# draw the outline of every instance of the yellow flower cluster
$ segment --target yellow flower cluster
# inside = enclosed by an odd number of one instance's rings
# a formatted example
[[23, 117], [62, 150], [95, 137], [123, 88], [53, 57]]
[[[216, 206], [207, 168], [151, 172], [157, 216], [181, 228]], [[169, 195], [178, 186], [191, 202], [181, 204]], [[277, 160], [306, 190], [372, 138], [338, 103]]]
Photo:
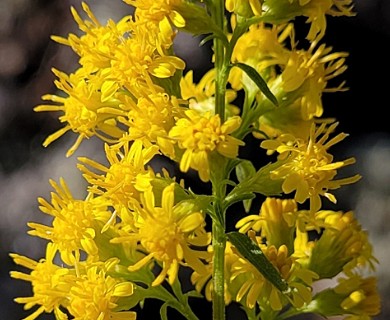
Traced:
[[[238, 303], [250, 319], [285, 319], [306, 313], [314, 313], [324, 316], [345, 315], [358, 319], [369, 319], [381, 311], [375, 277], [362, 277], [362, 270], [367, 267], [374, 272], [376, 262], [368, 235], [351, 212], [326, 210], [323, 197], [336, 204], [336, 197], [331, 191], [360, 180], [359, 174], [346, 178], [337, 178], [338, 170], [355, 162], [354, 158], [336, 161], [328, 149], [344, 140], [347, 134], [335, 134], [338, 123], [331, 119], [323, 119], [322, 93], [346, 90], [343, 83], [331, 89], [327, 82], [345, 72], [347, 52], [335, 53], [321, 41], [326, 29], [326, 15], [353, 15], [351, 0], [281, 0], [247, 1], [123, 0], [135, 10], [133, 15], [102, 25], [85, 2], [81, 3], [86, 19], [72, 6], [71, 11], [82, 35], [52, 36], [56, 42], [70, 47], [78, 57], [79, 68], [70, 75], [53, 68], [58, 93], [42, 96], [47, 103], [35, 107], [36, 112], [58, 112], [63, 127], [49, 136], [42, 144], [46, 147], [69, 131], [78, 136], [66, 155], [72, 156], [84, 140], [96, 137], [104, 141], [105, 164], [80, 155], [77, 166], [87, 183], [87, 196], [82, 198], [74, 196], [63, 178], [49, 181], [53, 189], [48, 200], [39, 196], [39, 209], [51, 218], [48, 225], [30, 222], [28, 233], [48, 241], [45, 258], [36, 261], [15, 253], [10, 254], [16, 265], [29, 269], [29, 274], [13, 270], [11, 277], [31, 282], [32, 297], [18, 297], [15, 301], [34, 311], [25, 319], [34, 320], [44, 313], [54, 313], [57, 319], [104, 320], [136, 319], [134, 307], [151, 298], [163, 300], [160, 315], [165, 320], [169, 306], [190, 320], [198, 319], [189, 302], [189, 297], [204, 297], [213, 303], [213, 320], [223, 320], [226, 305], [232, 302]], [[209, 36], [205, 40], [214, 40], [214, 66], [194, 84], [194, 70], [186, 70], [186, 62], [174, 54], [175, 35], [182, 31]], [[261, 140], [260, 145], [249, 150], [252, 160], [261, 152], [270, 156], [277, 154], [273, 162], [258, 166], [242, 156], [249, 133]], [[181, 174], [195, 173], [198, 185], [194, 188], [154, 162], [163, 158], [173, 163]], [[296, 40], [293, 19], [303, 15], [310, 24], [307, 47]], [[240, 202], [244, 205], [234, 231], [228, 230], [230, 211], [241, 210], [231, 206]], [[340, 281], [336, 286], [314, 293], [317, 281], [336, 278]], [[181, 289], [181, 270], [190, 270], [193, 290]], [[265, 199], [258, 213], [252, 211], [252, 200], [258, 196]], [[203, 185], [212, 192], [194, 191]]]

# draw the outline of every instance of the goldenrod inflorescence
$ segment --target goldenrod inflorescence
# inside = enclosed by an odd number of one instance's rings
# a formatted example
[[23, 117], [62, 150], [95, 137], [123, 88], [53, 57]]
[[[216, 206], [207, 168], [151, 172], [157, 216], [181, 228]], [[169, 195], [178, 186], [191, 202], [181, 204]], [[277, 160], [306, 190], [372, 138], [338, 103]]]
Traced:
[[[354, 157], [335, 161], [329, 149], [347, 137], [346, 133], [337, 133], [338, 121], [323, 117], [322, 93], [346, 90], [345, 82], [330, 88], [329, 81], [340, 76], [346, 69], [347, 52], [334, 52], [322, 42], [326, 29], [326, 16], [354, 16], [352, 0], [252, 0], [246, 1], [124, 0], [135, 12], [117, 21], [100, 22], [86, 3], [82, 3], [82, 12], [72, 7], [71, 11], [82, 35], [52, 36], [54, 41], [70, 47], [79, 58], [79, 67], [71, 75], [53, 68], [58, 93], [43, 95], [44, 104], [34, 107], [36, 112], [57, 112], [63, 127], [49, 136], [42, 144], [46, 147], [69, 132], [76, 136], [76, 140], [65, 156], [71, 157], [84, 141], [95, 136], [104, 142], [105, 164], [84, 156], [79, 156], [77, 166], [87, 183], [87, 196], [82, 198], [73, 195], [64, 178], [49, 181], [53, 189], [49, 200], [38, 198], [40, 211], [52, 218], [49, 225], [30, 222], [28, 234], [47, 240], [46, 254], [39, 262], [15, 253], [10, 254], [15, 263], [30, 271], [11, 271], [11, 277], [31, 282], [32, 296], [15, 298], [27, 309], [35, 308], [26, 319], [34, 320], [44, 313], [53, 313], [57, 319], [102, 320], [137, 319], [136, 305], [142, 307], [147, 299], [162, 300], [161, 319], [168, 319], [167, 307], [173, 308], [190, 320], [207, 317], [192, 309], [189, 297], [203, 298], [213, 303], [213, 320], [223, 320], [233, 302], [239, 304], [248, 319], [279, 320], [310, 313], [326, 316], [342, 315], [354, 319], [370, 319], [381, 311], [375, 276], [367, 276], [367, 272], [373, 272], [377, 263], [368, 235], [351, 211], [333, 211], [326, 208], [327, 200], [336, 204], [336, 197], [331, 191], [356, 182], [360, 175], [338, 178], [339, 170], [355, 162]], [[186, 62], [175, 54], [173, 44], [178, 31], [204, 36], [204, 41], [214, 41], [213, 67], [195, 84], [193, 70], [186, 69]], [[151, 165], [157, 156], [173, 163], [182, 176], [192, 172], [198, 178], [197, 184], [212, 187], [210, 192], [196, 192], [185, 178], [179, 181], [173, 172]], [[304, 16], [309, 27], [305, 46], [297, 40], [294, 18]], [[259, 141], [249, 152], [253, 158], [270, 158], [260, 166], [241, 156], [249, 136]], [[181, 271], [186, 269], [192, 289], [181, 288]], [[334, 285], [320, 289], [319, 285], [323, 279], [334, 279]], [[255, 198], [263, 202], [257, 212], [252, 205]], [[234, 230], [228, 230], [228, 219], [236, 221]]]

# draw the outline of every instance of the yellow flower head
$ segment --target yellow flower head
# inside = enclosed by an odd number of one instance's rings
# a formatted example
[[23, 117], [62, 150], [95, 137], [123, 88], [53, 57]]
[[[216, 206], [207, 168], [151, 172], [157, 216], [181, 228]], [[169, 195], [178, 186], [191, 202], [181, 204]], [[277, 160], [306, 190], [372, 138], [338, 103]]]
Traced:
[[183, 0], [124, 0], [124, 2], [136, 8], [136, 14], [137, 18], [141, 21], [150, 21], [159, 22], [165, 19], [169, 19], [170, 22], [175, 26], [180, 28], [185, 26], [185, 21], [181, 14], [176, 10], [175, 6], [179, 5]]
[[276, 169], [271, 172], [271, 179], [283, 179], [282, 190], [287, 194], [295, 191], [294, 199], [299, 203], [303, 203], [306, 199], [310, 199], [310, 208], [311, 212], [319, 211], [321, 204], [321, 200], [320, 196], [324, 196], [334, 203], [336, 202], [335, 196], [327, 191], [337, 189], [343, 185], [353, 183], [360, 179], [359, 175], [354, 176], [337, 180], [333, 180], [337, 173], [337, 169], [354, 163], [356, 159], [352, 158], [343, 161], [333, 162], [333, 156], [328, 153], [328, 149], [335, 144], [343, 140], [348, 135], [341, 133], [328, 141], [330, 134], [333, 133], [338, 123], [334, 123], [328, 126], [325, 122], [317, 127], [313, 123], [308, 139], [295, 138], [293, 135], [282, 135], [273, 140], [265, 140], [261, 143], [261, 147], [266, 149], [270, 152], [277, 151], [282, 164]]
[[145, 167], [158, 153], [158, 146], [150, 146], [144, 149], [142, 141], [138, 140], [131, 144], [128, 141], [123, 143], [121, 147], [105, 145], [105, 151], [109, 166], [107, 167], [83, 156], [78, 159], [82, 162], [77, 166], [83, 173], [83, 175], [90, 184], [89, 191], [97, 195], [108, 198], [118, 214], [124, 209], [132, 208], [134, 200], [140, 201], [140, 194], [151, 187], [150, 181], [155, 177], [153, 170]]
[[288, 93], [299, 89], [301, 94], [301, 111], [303, 120], [308, 120], [314, 117], [319, 117], [323, 114], [323, 109], [321, 97], [323, 92], [332, 92], [345, 90], [343, 82], [336, 88], [327, 88], [328, 81], [343, 73], [348, 68], [345, 64], [345, 59], [348, 54], [344, 52], [331, 52], [332, 48], [326, 47], [324, 43], [318, 47], [316, 42], [312, 42], [308, 50], [298, 50], [294, 48], [290, 53], [288, 59], [284, 62], [283, 71], [281, 74], [281, 85], [284, 91]]
[[236, 130], [241, 124], [241, 119], [237, 116], [231, 117], [222, 124], [219, 115], [213, 115], [209, 112], [202, 114], [194, 110], [187, 110], [185, 113], [186, 117], [179, 119], [169, 133], [169, 137], [177, 141], [179, 149], [185, 149], [180, 161], [180, 170], [185, 173], [191, 168], [198, 171], [200, 179], [205, 182], [209, 181], [210, 177], [210, 172], [209, 153], [216, 152], [228, 158], [233, 158], [237, 157], [239, 147], [245, 143], [229, 135]]
[[51, 193], [51, 204], [42, 198], [38, 199], [41, 211], [53, 217], [52, 227], [36, 223], [28, 223], [28, 226], [32, 228], [28, 233], [51, 241], [57, 245], [60, 252], [62, 260], [69, 265], [73, 265], [77, 264], [80, 258], [80, 250], [84, 251], [92, 258], [98, 255], [98, 248], [94, 240], [96, 233], [101, 231], [97, 222], [105, 222], [109, 220], [111, 213], [108, 209], [108, 202], [100, 197], [96, 198], [89, 196], [84, 200], [80, 200], [74, 199], [64, 180], [60, 179], [60, 185], [51, 180], [50, 183], [57, 193]]
[[[253, 67], [263, 76], [271, 90], [283, 104], [283, 108], [272, 110], [271, 115], [265, 114], [266, 119], [277, 128], [281, 125], [291, 125], [289, 119], [293, 113], [289, 108], [298, 101], [301, 108], [299, 115], [300, 120], [308, 120], [322, 115], [323, 109], [321, 97], [323, 92], [332, 92], [345, 90], [343, 82], [337, 88], [327, 88], [328, 82], [342, 73], [346, 70], [345, 59], [348, 54], [344, 52], [331, 52], [332, 49], [324, 44], [318, 46], [318, 42], [312, 42], [307, 50], [297, 48], [295, 41], [295, 32], [292, 24], [268, 27], [265, 23], [250, 26], [248, 31], [237, 42], [232, 55], [232, 61], [244, 63]], [[259, 90], [253, 81], [239, 68], [233, 68], [230, 73], [229, 80], [233, 88], [238, 90], [243, 87], [250, 92], [258, 92]], [[268, 103], [264, 95], [257, 95], [258, 100], [262, 103]], [[277, 122], [280, 115], [287, 117], [287, 121], [283, 119]], [[290, 39], [288, 47], [284, 42]]]
[[[47, 100], [52, 101], [59, 105], [39, 105], [33, 109], [38, 112], [43, 111], [59, 111], [63, 113], [59, 118], [60, 122], [65, 123], [65, 126], [47, 138], [44, 142], [45, 147], [60, 137], [68, 131], [72, 131], [79, 135], [74, 145], [67, 151], [67, 156], [71, 156], [84, 139], [88, 139], [95, 135], [106, 141], [111, 141], [110, 138], [118, 138], [123, 135], [123, 131], [117, 127], [115, 119], [122, 112], [118, 106], [119, 101], [114, 98], [105, 99], [102, 92], [102, 81], [98, 74], [89, 76], [83, 68], [79, 68], [75, 73], [68, 76], [64, 73], [53, 69], [58, 79], [55, 83], [58, 89], [64, 92], [67, 96], [47, 95], [43, 96], [43, 100]], [[114, 114], [111, 110], [115, 110]]]
[[162, 153], [171, 158], [174, 157], [173, 141], [168, 138], [168, 133], [175, 123], [174, 117], [183, 113], [179, 105], [179, 101], [174, 97], [171, 97], [167, 94], [162, 92], [159, 92], [139, 97], [136, 104], [131, 98], [124, 97], [123, 101], [129, 110], [127, 116], [119, 118], [119, 121], [128, 127], [128, 134], [124, 136], [121, 140], [140, 140], [147, 146], [154, 144], [158, 146]]
[[[109, 275], [107, 268], [90, 265], [88, 265], [81, 275], [76, 278], [69, 293], [69, 303], [68, 310], [75, 320], [88, 320], [92, 319], [105, 320], [121, 320], [123, 319], [136, 320], [136, 313], [131, 311], [126, 311], [120, 312], [121, 307], [120, 302], [121, 298], [133, 295], [133, 283], [119, 279], [121, 278], [114, 278]], [[105, 263], [108, 267], [112, 267], [115, 262], [109, 260]]]
[[261, 207], [258, 215], [250, 215], [243, 218], [237, 222], [236, 226], [240, 232], [245, 233], [249, 230], [253, 230], [260, 233], [261, 237], [265, 239], [268, 245], [272, 245], [279, 247], [284, 244], [288, 249], [292, 253], [293, 245], [293, 241], [295, 226], [290, 216], [297, 214], [297, 203], [291, 199], [279, 199], [267, 197]]
[[[283, 294], [268, 281], [264, 277], [253, 265], [244, 259], [241, 258], [232, 264], [231, 286], [235, 287], [240, 286], [236, 296], [236, 301], [241, 301], [245, 299], [245, 303], [248, 308], [253, 308], [258, 302], [261, 309], [281, 310], [287, 301], [284, 298]], [[259, 243], [260, 248], [286, 281], [291, 289], [290, 295], [291, 303], [298, 308], [311, 301], [311, 290], [310, 286], [313, 279], [317, 277], [316, 274], [308, 270], [301, 269], [300, 267], [288, 253], [288, 248], [284, 245], [278, 248], [271, 246], [268, 247]], [[257, 237], [256, 240], [261, 242], [261, 238]]]
[[10, 254], [16, 264], [31, 270], [31, 274], [27, 274], [16, 271], [11, 271], [10, 275], [14, 278], [30, 282], [32, 287], [32, 297], [19, 297], [14, 300], [18, 303], [25, 304], [24, 308], [28, 310], [36, 306], [40, 307], [25, 319], [33, 320], [37, 318], [43, 313], [51, 313], [54, 311], [57, 319], [67, 319], [66, 315], [60, 309], [61, 305], [67, 302], [67, 295], [70, 288], [70, 281], [65, 279], [71, 277], [74, 281], [74, 277], [69, 275], [68, 270], [54, 264], [53, 261], [57, 251], [57, 246], [52, 243], [48, 243], [46, 250], [46, 257], [38, 262], [26, 257], [16, 254]]
[[[183, 99], [188, 100], [189, 108], [198, 111], [199, 113], [203, 113], [210, 112], [214, 115], [215, 103], [215, 69], [211, 69], [205, 73], [199, 83], [195, 84], [193, 81], [193, 71], [191, 70], [187, 72], [185, 76], [181, 79], [180, 83], [181, 93]], [[240, 111], [239, 108], [230, 103], [235, 100], [237, 95], [236, 91], [227, 89], [225, 99], [226, 97], [226, 116], [228, 117], [238, 115]]]
[[111, 64], [111, 59], [118, 45], [125, 39], [126, 35], [133, 28], [132, 24], [133, 22], [131, 16], [125, 16], [117, 23], [116, 23], [110, 19], [107, 22], [106, 26], [102, 26], [87, 4], [82, 1], [82, 7], [90, 20], [83, 20], [74, 7], [71, 7], [72, 14], [80, 29], [83, 33], [80, 37], [74, 34], [70, 34], [67, 38], [56, 36], [52, 36], [52, 39], [59, 43], [70, 46], [76, 54], [80, 56], [79, 63], [91, 73], [100, 69], [109, 68]]
[[153, 259], [162, 264], [162, 268], [161, 272], [151, 284], [154, 286], [161, 284], [167, 276], [170, 284], [174, 282], [178, 274], [179, 265], [182, 264], [189, 266], [194, 269], [204, 271], [204, 266], [200, 259], [205, 256], [204, 252], [191, 249], [192, 244], [199, 246], [207, 246], [210, 240], [208, 236], [204, 236], [204, 213], [194, 210], [193, 204], [182, 202], [175, 205], [174, 194], [174, 182], [163, 190], [161, 206], [156, 206], [155, 201], [155, 197], [152, 190], [145, 191], [141, 198], [141, 205], [134, 208], [135, 224], [136, 232], [126, 234], [125, 231], [121, 237], [112, 240], [116, 243], [137, 240], [142, 247], [142, 251], [146, 251], [146, 256], [135, 264], [129, 267], [129, 271], [136, 271]]
[[316, 214], [315, 218], [322, 227], [322, 232], [315, 241], [309, 241], [307, 234], [298, 236], [299, 241], [296, 242], [296, 252], [304, 252], [308, 256], [302, 259], [302, 263], [306, 264], [308, 269], [312, 270], [318, 274], [321, 278], [332, 278], [343, 272], [349, 275], [355, 268], [369, 266], [374, 271], [376, 260], [372, 252], [372, 247], [368, 240], [368, 236], [351, 212], [346, 213], [329, 211], [320, 211]]
[[[131, 92], [135, 91], [138, 96], [150, 87], [153, 87], [151, 76], [159, 78], [168, 78], [174, 75], [177, 70], [182, 70], [186, 67], [183, 60], [175, 56], [168, 53], [168, 49], [170, 49], [173, 43], [173, 34], [168, 23], [166, 27], [162, 21], [159, 27], [152, 23], [136, 23], [134, 27], [131, 31], [131, 35], [125, 39], [117, 46], [111, 61], [111, 67], [108, 74], [112, 79], [116, 79], [121, 85], [125, 87]], [[160, 28], [163, 28], [164, 33], [161, 33]]]

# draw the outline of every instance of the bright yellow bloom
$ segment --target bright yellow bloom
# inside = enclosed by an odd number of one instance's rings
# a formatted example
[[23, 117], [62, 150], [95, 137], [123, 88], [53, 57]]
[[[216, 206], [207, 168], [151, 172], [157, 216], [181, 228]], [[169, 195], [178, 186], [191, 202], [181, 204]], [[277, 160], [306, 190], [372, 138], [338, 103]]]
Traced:
[[[174, 34], [170, 27], [169, 23], [165, 24], [163, 20], [159, 26], [150, 22], [140, 23], [135, 22], [134, 28], [131, 31], [131, 35], [125, 39], [117, 46], [111, 61], [111, 67], [107, 75], [110, 79], [114, 79], [117, 83], [126, 88], [134, 95], [139, 96], [145, 92], [149, 93], [154, 85], [152, 80], [152, 76], [159, 78], [168, 78], [174, 75], [177, 70], [183, 70], [185, 67], [185, 62], [178, 57], [170, 54], [168, 49], [171, 49], [173, 42]], [[163, 28], [163, 33], [159, 30]]]
[[323, 114], [323, 109], [321, 97], [323, 92], [345, 91], [343, 82], [336, 88], [327, 88], [328, 81], [343, 73], [348, 68], [345, 64], [345, 58], [349, 55], [344, 52], [331, 53], [332, 48], [323, 44], [318, 47], [316, 42], [312, 42], [308, 50], [292, 50], [285, 64], [281, 76], [282, 83], [281, 86], [287, 92], [291, 92], [299, 89], [302, 90], [301, 107], [302, 119], [308, 120], [314, 117], [319, 117]]
[[118, 45], [126, 38], [126, 34], [132, 30], [133, 26], [133, 22], [131, 16], [125, 16], [117, 23], [109, 19], [104, 27], [101, 24], [85, 2], [82, 2], [82, 7], [90, 20], [83, 20], [74, 7], [71, 7], [71, 11], [74, 18], [83, 34], [80, 37], [72, 33], [66, 38], [58, 36], [52, 36], [52, 39], [59, 43], [70, 46], [76, 54], [80, 56], [79, 63], [90, 73], [95, 72], [100, 69], [110, 68], [111, 64], [111, 59]]
[[[47, 138], [44, 142], [45, 147], [60, 137], [68, 131], [72, 131], [78, 134], [78, 138], [74, 144], [67, 152], [67, 156], [71, 156], [84, 139], [88, 139], [95, 135], [106, 141], [111, 141], [111, 137], [116, 139], [122, 136], [123, 131], [117, 127], [115, 119], [122, 112], [118, 106], [119, 101], [114, 98], [104, 99], [101, 88], [102, 84], [101, 78], [97, 75], [88, 75], [84, 69], [80, 68], [73, 74], [69, 75], [53, 69], [58, 79], [55, 83], [57, 87], [67, 95], [67, 97], [56, 95], [47, 95], [43, 96], [43, 100], [51, 101], [59, 105], [39, 105], [33, 109], [38, 112], [45, 111], [59, 111], [63, 113], [59, 118], [60, 122], [65, 123], [65, 126]], [[115, 109], [115, 114], [110, 111]], [[110, 112], [106, 111], [109, 106]]]
[[160, 273], [151, 285], [156, 286], [162, 283], [166, 278], [171, 285], [174, 282], [178, 275], [179, 266], [182, 264], [203, 272], [204, 268], [203, 262], [200, 260], [206, 256], [204, 252], [195, 250], [191, 248], [192, 245], [205, 246], [209, 244], [210, 238], [205, 233], [204, 228], [205, 224], [204, 217], [204, 213], [198, 211], [194, 211], [194, 206], [190, 203], [182, 202], [175, 205], [174, 194], [174, 182], [164, 189], [162, 195], [161, 206], [156, 206], [155, 201], [155, 197], [152, 190], [146, 190], [141, 197], [141, 205], [135, 207], [134, 212], [136, 232], [123, 232], [123, 235], [111, 241], [117, 243], [138, 241], [142, 247], [141, 251], [146, 252], [146, 256], [135, 264], [129, 267], [129, 271], [135, 271], [143, 267], [150, 261], [154, 259], [163, 265]]
[[[324, 44], [318, 46], [318, 42], [312, 42], [308, 50], [298, 49], [298, 45], [295, 41], [295, 33], [292, 24], [270, 27], [264, 23], [250, 26], [248, 31], [237, 42], [232, 55], [232, 62], [240, 62], [252, 66], [263, 76], [271, 90], [277, 97], [283, 108], [278, 108], [263, 116], [268, 123], [278, 128], [282, 125], [291, 127], [290, 118], [292, 113], [289, 109], [294, 103], [299, 102], [301, 109], [295, 117], [305, 121], [322, 115], [323, 109], [321, 97], [323, 92], [332, 92], [345, 90], [343, 82], [337, 88], [327, 88], [328, 82], [341, 74], [346, 70], [345, 59], [348, 54], [344, 52], [331, 52], [332, 49]], [[239, 68], [233, 68], [230, 73], [229, 80], [233, 88], [238, 90], [243, 87], [250, 92], [258, 92], [259, 90], [253, 81]], [[267, 99], [261, 94], [257, 96], [259, 103], [267, 103]], [[291, 43], [284, 44], [289, 38]], [[287, 45], [292, 48], [287, 50]], [[281, 115], [282, 119], [278, 121]], [[284, 120], [287, 116], [288, 120]]]
[[[283, 294], [268, 281], [264, 277], [253, 265], [244, 259], [240, 258], [236, 262], [232, 264], [231, 275], [232, 286], [240, 288], [235, 298], [239, 302], [245, 299], [245, 303], [248, 308], [253, 308], [258, 302], [261, 309], [281, 310], [287, 302]], [[297, 307], [301, 307], [306, 303], [311, 302], [311, 288], [312, 280], [318, 276], [309, 270], [301, 269], [299, 265], [288, 253], [288, 248], [284, 245], [278, 248], [272, 245], [268, 247], [260, 243], [262, 238], [256, 238], [261, 249], [270, 261], [280, 273], [282, 278], [286, 280], [291, 290], [290, 295], [291, 303]]]
[[348, 135], [341, 133], [328, 141], [329, 137], [334, 131], [338, 123], [334, 123], [329, 126], [325, 123], [317, 127], [313, 123], [308, 139], [295, 138], [294, 136], [286, 134], [279, 137], [273, 140], [265, 140], [261, 143], [261, 147], [266, 149], [270, 152], [277, 151], [282, 162], [281, 166], [271, 172], [271, 179], [283, 179], [282, 190], [287, 194], [295, 191], [295, 195], [294, 199], [299, 203], [303, 203], [306, 199], [310, 199], [310, 208], [311, 212], [319, 211], [321, 204], [321, 200], [320, 196], [324, 196], [334, 203], [336, 202], [335, 196], [328, 191], [330, 190], [337, 189], [343, 185], [353, 183], [360, 179], [359, 175], [354, 176], [337, 180], [333, 180], [337, 173], [337, 169], [354, 163], [355, 159], [351, 158], [333, 163], [333, 156], [327, 152], [330, 147], [344, 139]]
[[185, 173], [191, 168], [198, 171], [200, 179], [205, 182], [209, 181], [210, 177], [210, 169], [209, 156], [211, 152], [216, 152], [228, 158], [233, 158], [237, 157], [239, 147], [245, 143], [229, 135], [236, 130], [241, 124], [241, 119], [237, 116], [231, 117], [222, 124], [219, 115], [213, 115], [209, 112], [201, 114], [194, 110], [187, 110], [184, 114], [188, 117], [179, 119], [169, 133], [169, 137], [173, 138], [177, 142], [180, 149], [185, 149], [180, 161], [180, 170]]
[[342, 272], [349, 275], [355, 268], [368, 266], [373, 270], [377, 261], [373, 255], [372, 251], [372, 247], [368, 240], [368, 236], [356, 219], [351, 211], [346, 213], [330, 211], [320, 211], [316, 214], [315, 218], [322, 227], [321, 235], [314, 241], [310, 241], [307, 233], [303, 234], [297, 230], [297, 239], [295, 243], [295, 247], [296, 255], [302, 257], [298, 260], [307, 266], [307, 268], [314, 271], [322, 278], [333, 278]]
[[[138, 21], [141, 11], [137, 11], [136, 21], [130, 16], [125, 16], [117, 23], [109, 19], [106, 26], [102, 26], [90, 9], [83, 1], [82, 6], [90, 20], [83, 20], [72, 6], [72, 13], [81, 30], [84, 34], [79, 37], [71, 33], [67, 39], [58, 36], [52, 37], [58, 42], [70, 46], [80, 57], [79, 63], [91, 73], [104, 68], [103, 75], [111, 81], [118, 79], [122, 85], [125, 82], [134, 84], [137, 80], [142, 82], [142, 77], [150, 73], [158, 77], [166, 77], [172, 75], [176, 67], [184, 69], [184, 61], [174, 56], [166, 56], [166, 52], [173, 44], [174, 33], [168, 21], [156, 21], [148, 19], [143, 21]], [[134, 80], [130, 81], [131, 76]]]
[[[69, 303], [68, 310], [75, 320], [88, 320], [92, 319], [103, 320], [121, 320], [125, 319], [136, 320], [136, 313], [132, 311], [126, 311], [120, 312], [121, 307], [118, 311], [118, 306], [121, 298], [128, 297], [133, 294], [133, 283], [119, 279], [121, 278], [114, 278], [108, 275], [108, 269], [95, 266], [87, 266], [86, 270], [80, 276], [76, 278], [74, 283], [69, 293]], [[106, 264], [109, 267], [116, 263], [114, 261], [107, 261]]]
[[60, 179], [60, 186], [51, 179], [50, 183], [57, 193], [52, 192], [51, 197], [51, 204], [42, 198], [38, 198], [40, 206], [40, 210], [53, 218], [52, 227], [31, 222], [27, 225], [32, 228], [28, 233], [51, 241], [57, 245], [60, 252], [62, 260], [69, 265], [74, 265], [79, 262], [81, 250], [87, 253], [89, 258], [97, 257], [99, 250], [94, 240], [96, 233], [101, 231], [99, 222], [106, 223], [112, 214], [108, 209], [108, 202], [100, 197], [94, 198], [90, 195], [84, 200], [80, 200], [74, 199], [64, 180]]
[[[193, 71], [191, 70], [187, 72], [185, 76], [181, 78], [180, 84], [182, 99], [188, 100], [189, 108], [197, 111], [201, 113], [211, 112], [213, 115], [215, 111], [215, 69], [211, 69], [205, 73], [197, 85], [193, 81]], [[226, 98], [226, 117], [238, 115], [240, 111], [239, 108], [230, 103], [235, 100], [237, 95], [236, 91], [227, 89], [225, 98]]]
[[128, 134], [124, 136], [122, 140], [140, 140], [147, 146], [152, 144], [156, 144], [163, 154], [173, 159], [174, 155], [174, 142], [168, 138], [168, 133], [175, 123], [175, 117], [183, 114], [182, 108], [179, 105], [179, 101], [174, 97], [170, 97], [168, 94], [161, 92], [151, 94], [139, 97], [136, 104], [131, 98], [123, 96], [123, 101], [129, 110], [128, 114], [124, 117], [119, 118], [119, 121], [128, 127]]
[[239, 231], [245, 233], [249, 230], [260, 231], [260, 235], [265, 239], [268, 245], [272, 245], [279, 247], [284, 244], [291, 253], [293, 249], [293, 241], [295, 229], [295, 225], [290, 217], [293, 215], [297, 215], [297, 205], [295, 201], [291, 199], [279, 199], [267, 197], [261, 207], [258, 215], [250, 215], [243, 218], [236, 223], [236, 228], [240, 228]]
[[30, 282], [32, 287], [32, 297], [21, 297], [14, 299], [18, 303], [25, 304], [24, 309], [28, 310], [35, 306], [40, 307], [24, 320], [33, 320], [39, 317], [43, 313], [54, 313], [57, 319], [64, 320], [69, 318], [60, 310], [61, 305], [67, 303], [67, 294], [70, 288], [70, 284], [69, 277], [74, 280], [73, 276], [69, 275], [69, 270], [56, 265], [53, 262], [58, 247], [52, 243], [48, 243], [46, 250], [46, 257], [38, 262], [23, 256], [16, 254], [10, 254], [16, 264], [31, 270], [31, 274], [27, 274], [16, 271], [11, 271], [10, 275], [14, 278]]
[[175, 8], [175, 6], [179, 5], [183, 0], [124, 0], [124, 2], [136, 8], [136, 15], [139, 20], [143, 22], [146, 21], [153, 21], [158, 23], [163, 20], [168, 18], [171, 23], [175, 26], [180, 28], [185, 26], [185, 20]]
[[85, 157], [80, 157], [81, 164], [77, 166], [83, 173], [83, 175], [90, 184], [89, 191], [95, 194], [109, 199], [115, 211], [107, 223], [103, 230], [107, 228], [109, 224], [113, 223], [116, 216], [121, 214], [122, 210], [128, 210], [133, 207], [135, 201], [140, 201], [140, 194], [145, 191], [151, 188], [151, 180], [156, 176], [151, 168], [146, 168], [146, 164], [150, 162], [154, 156], [158, 154], [158, 146], [152, 146], [144, 148], [141, 141], [137, 140], [130, 144], [129, 142], [123, 143], [121, 148], [105, 145], [105, 152], [109, 166], [105, 166]]

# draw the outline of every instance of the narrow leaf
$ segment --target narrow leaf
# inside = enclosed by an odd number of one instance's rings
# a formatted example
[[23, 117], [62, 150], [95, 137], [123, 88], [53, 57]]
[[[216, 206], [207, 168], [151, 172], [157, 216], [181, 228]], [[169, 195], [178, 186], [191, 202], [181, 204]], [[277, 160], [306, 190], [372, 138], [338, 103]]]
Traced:
[[[240, 182], [246, 179], [255, 175], [256, 174], [256, 170], [252, 162], [248, 160], [242, 160], [236, 167], [236, 175], [239, 182]], [[254, 198], [256, 197], [252, 193], [250, 197], [246, 197], [246, 199], [243, 199], [243, 204], [245, 212], [247, 213], [249, 212]]]
[[279, 272], [263, 253], [259, 246], [246, 235], [238, 232], [231, 232], [226, 234], [230, 241], [235, 247], [242, 257], [252, 264], [259, 272], [279, 290], [284, 293], [288, 292], [289, 288], [287, 283], [281, 276]]
[[232, 65], [238, 67], [242, 70], [247, 74], [250, 78], [258, 87], [261, 91], [275, 106], [279, 106], [277, 99], [271, 91], [268, 86], [266, 82], [256, 70], [252, 67], [246, 64], [240, 63], [236, 63]]

